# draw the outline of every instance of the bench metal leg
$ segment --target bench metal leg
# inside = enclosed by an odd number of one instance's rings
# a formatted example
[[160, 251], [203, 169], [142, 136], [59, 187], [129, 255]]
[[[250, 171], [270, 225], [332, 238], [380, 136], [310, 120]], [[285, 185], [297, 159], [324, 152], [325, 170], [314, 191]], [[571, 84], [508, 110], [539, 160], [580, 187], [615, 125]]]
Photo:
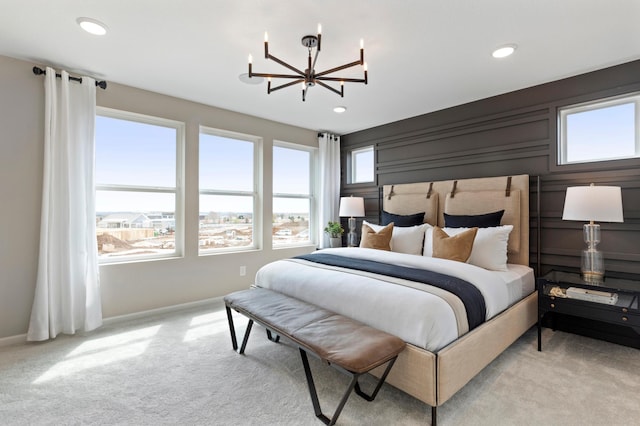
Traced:
[[230, 332], [232, 343], [233, 350], [236, 351], [238, 347], [237, 342], [236, 336], [233, 319], [231, 310], [228, 305], [227, 307], [226, 305], [226, 310]]
[[267, 329], [266, 331], [268, 340], [272, 341], [273, 342], [278, 343], [280, 339], [280, 336], [276, 334], [276, 336], [277, 337], [273, 338], [273, 334], [272, 334], [271, 330]]
[[437, 407], [433, 406], [431, 410], [432, 414], [432, 418], [431, 423], [432, 426], [436, 426], [437, 424]]
[[233, 349], [240, 354], [244, 354], [244, 353], [252, 327], [253, 323], [254, 323], [253, 319], [249, 319], [249, 320], [240, 349], [238, 350], [238, 347], [236, 335], [231, 309], [227, 305], [226, 307], [227, 315], [230, 331]]
[[244, 353], [252, 327], [254, 321], [250, 318], [245, 333], [242, 344], [239, 351], [237, 352], [240, 354], [244, 354]]
[[352, 379], [337, 408], [332, 417], [330, 418], [323, 414], [320, 405], [312, 375], [308, 360], [307, 354], [305, 350], [299, 347], [299, 349], [302, 360], [315, 414], [317, 418], [327, 425], [334, 425], [349, 397], [357, 383], [360, 374], [352, 374]]
[[394, 364], [397, 358], [397, 356], [388, 361], [389, 362], [383, 374], [380, 378], [372, 394], [368, 395], [361, 390], [359, 383], [356, 383], [355, 388], [355, 392], [364, 399], [368, 401], [373, 401], [376, 397], [381, 387], [385, 383], [386, 378]]

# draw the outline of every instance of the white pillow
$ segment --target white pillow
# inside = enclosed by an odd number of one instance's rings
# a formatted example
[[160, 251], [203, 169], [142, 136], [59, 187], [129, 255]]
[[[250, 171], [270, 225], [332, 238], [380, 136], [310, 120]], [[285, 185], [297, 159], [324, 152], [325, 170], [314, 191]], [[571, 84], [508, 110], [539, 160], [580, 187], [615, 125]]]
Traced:
[[[420, 255], [422, 254], [425, 230], [431, 228], [431, 225], [424, 223], [426, 224], [408, 227], [398, 227], [394, 226], [392, 236], [390, 243], [391, 251], [401, 253]], [[385, 227], [384, 226], [372, 224], [364, 220], [362, 224], [366, 224], [376, 232], [378, 232]]]
[[[507, 271], [507, 244], [509, 235], [513, 228], [512, 224], [497, 227], [479, 228], [474, 241], [472, 251], [467, 263], [475, 265], [489, 270], [502, 271]], [[433, 252], [433, 242], [432, 229], [427, 229], [425, 233], [425, 238], [423, 255], [431, 257]], [[450, 236], [454, 236], [470, 228], [442, 228]]]

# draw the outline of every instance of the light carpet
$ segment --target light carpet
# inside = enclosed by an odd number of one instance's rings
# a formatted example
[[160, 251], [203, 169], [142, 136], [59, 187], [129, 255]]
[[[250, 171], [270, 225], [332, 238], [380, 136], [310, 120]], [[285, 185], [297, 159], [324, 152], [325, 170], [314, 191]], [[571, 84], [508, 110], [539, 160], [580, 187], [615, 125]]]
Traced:
[[[0, 348], [0, 425], [323, 425], [314, 415], [298, 351], [286, 343], [275, 344], [267, 340], [263, 329], [255, 326], [244, 357], [232, 351], [225, 311], [221, 302], [206, 308], [198, 308], [111, 324], [86, 335], [62, 336], [52, 341]], [[640, 350], [547, 329], [543, 332], [543, 352], [537, 352], [536, 331], [531, 329], [438, 410], [438, 424], [443, 425], [626, 425], [640, 423]], [[375, 401], [369, 403], [354, 394], [349, 399], [338, 421], [338, 425], [428, 425], [431, 420], [430, 407], [385, 383]], [[348, 382], [348, 377], [310, 358], [323, 411], [331, 415]], [[247, 324], [243, 317], [238, 317], [235, 325]], [[366, 379], [364, 389], [369, 390], [373, 380]]]

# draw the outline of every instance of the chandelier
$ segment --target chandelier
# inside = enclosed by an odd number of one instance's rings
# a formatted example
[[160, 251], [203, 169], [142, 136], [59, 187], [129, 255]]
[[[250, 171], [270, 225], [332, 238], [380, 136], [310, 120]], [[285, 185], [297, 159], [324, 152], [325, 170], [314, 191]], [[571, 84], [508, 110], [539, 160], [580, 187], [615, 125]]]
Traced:
[[[318, 25], [318, 35], [304, 35], [301, 40], [302, 45], [308, 49], [307, 68], [303, 71], [285, 62], [269, 53], [268, 38], [267, 32], [265, 32], [264, 47], [265, 59], [270, 59], [294, 72], [296, 74], [287, 74], [257, 73], [252, 71], [252, 56], [249, 54], [248, 73], [248, 77], [264, 77], [268, 78], [267, 93], [268, 93], [298, 84], [302, 84], [302, 100], [305, 101], [308, 89], [317, 85], [325, 88], [343, 97], [344, 97], [344, 82], [368, 84], [368, 80], [367, 65], [364, 61], [364, 54], [363, 41], [360, 42], [360, 56], [359, 60], [319, 72], [315, 70], [318, 55], [321, 50], [321, 25]], [[360, 79], [356, 78], [345, 78], [328, 75], [358, 65], [362, 66], [364, 71], [364, 78]], [[272, 87], [271, 78], [276, 79], [287, 79], [291, 81]], [[341, 86], [339, 90], [328, 84], [328, 82], [339, 82]]]

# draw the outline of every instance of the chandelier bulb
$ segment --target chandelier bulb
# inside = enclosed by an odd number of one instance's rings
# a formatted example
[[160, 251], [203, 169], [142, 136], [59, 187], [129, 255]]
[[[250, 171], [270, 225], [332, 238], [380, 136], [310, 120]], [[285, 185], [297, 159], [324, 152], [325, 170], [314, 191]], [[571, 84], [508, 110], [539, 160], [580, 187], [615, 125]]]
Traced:
[[318, 25], [317, 33], [320, 35], [322, 31], [322, 27], [320, 23]]
[[249, 54], [248, 59], [248, 63], [251, 64], [252, 64], [252, 56], [253, 55]]
[[264, 41], [267, 42], [268, 42], [268, 33], [269, 32], [265, 31], [264, 36]]
[[360, 48], [363, 49], [364, 47], [364, 43], [363, 39], [360, 39]]

